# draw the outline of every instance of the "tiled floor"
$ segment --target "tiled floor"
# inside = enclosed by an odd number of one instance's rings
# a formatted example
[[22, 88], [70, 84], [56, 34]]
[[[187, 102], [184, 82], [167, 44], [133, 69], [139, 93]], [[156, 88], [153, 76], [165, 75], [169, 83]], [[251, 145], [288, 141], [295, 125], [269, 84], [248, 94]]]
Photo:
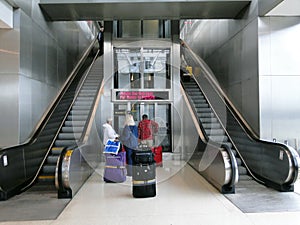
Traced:
[[[278, 225], [286, 224], [291, 225], [300, 224], [300, 212], [260, 213], [243, 213], [199, 175], [189, 166], [182, 162], [166, 161], [163, 167], [157, 167], [157, 197], [136, 199], [132, 197], [131, 190], [131, 180], [129, 177], [126, 182], [121, 184], [103, 183], [102, 178], [103, 172], [101, 168], [94, 173], [76, 195], [61, 214], [56, 220], [40, 221], [4, 222], [0, 224], [37, 225], [127, 225], [230, 225]], [[298, 184], [295, 191], [300, 192]]]

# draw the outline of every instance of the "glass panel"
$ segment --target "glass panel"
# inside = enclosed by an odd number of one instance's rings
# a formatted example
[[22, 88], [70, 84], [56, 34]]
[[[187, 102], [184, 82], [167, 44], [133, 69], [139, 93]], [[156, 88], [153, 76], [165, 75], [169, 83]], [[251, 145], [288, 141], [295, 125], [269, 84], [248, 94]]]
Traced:
[[136, 103], [132, 103], [134, 104], [131, 104], [131, 112], [133, 116], [134, 120], [136, 123], [136, 125], [138, 125], [138, 121], [139, 123], [141, 117], [140, 116], [140, 104]]
[[141, 60], [141, 56], [140, 49], [115, 49], [115, 60], [117, 71], [117, 84], [114, 88], [126, 88], [124, 89], [133, 88], [141, 88], [141, 76], [140, 72]]
[[125, 120], [125, 113], [127, 109], [127, 105], [125, 104], [114, 104], [114, 117], [113, 126], [115, 130], [118, 134], [121, 134], [124, 126]]
[[[149, 119], [153, 119], [154, 121], [155, 115], [155, 105], [153, 104], [144, 104], [143, 111], [142, 109], [142, 114], [147, 114]], [[142, 115], [140, 115], [140, 120], [142, 117]]]
[[169, 65], [170, 51], [169, 49], [145, 49], [143, 50], [144, 72], [144, 88], [170, 88], [170, 82], [169, 80], [170, 78], [168, 66]]
[[122, 23], [122, 38], [135, 37], [141, 37], [141, 21], [133, 20], [123, 20]]
[[159, 130], [156, 136], [155, 137], [155, 145], [160, 146], [162, 146], [164, 152], [167, 152], [171, 150], [170, 144], [171, 142], [171, 136], [170, 117], [171, 119], [170, 110], [170, 105], [162, 104], [158, 104], [156, 107], [155, 116], [155, 120], [159, 125]]
[[157, 20], [144, 20], [143, 23], [143, 37], [146, 38], [159, 38], [159, 21]]

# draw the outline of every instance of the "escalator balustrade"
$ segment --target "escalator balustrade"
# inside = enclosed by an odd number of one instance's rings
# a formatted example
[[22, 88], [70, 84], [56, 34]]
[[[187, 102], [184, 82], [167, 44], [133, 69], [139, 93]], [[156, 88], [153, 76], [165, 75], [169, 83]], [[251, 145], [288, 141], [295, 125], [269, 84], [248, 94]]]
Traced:
[[99, 58], [93, 65], [83, 84], [80, 89], [79, 93], [72, 107], [65, 120], [50, 152], [45, 163], [44, 164], [40, 174], [38, 177], [38, 181], [37, 185], [55, 185], [55, 175], [58, 159], [60, 157], [62, 150], [66, 147], [77, 146], [83, 134], [84, 130], [86, 124], [96, 96], [100, 87], [102, 80], [102, 70], [103, 72], [102, 64], [102, 60]]
[[223, 144], [228, 146], [235, 156], [238, 166], [239, 180], [252, 180], [252, 177], [248, 175], [247, 169], [243, 164], [241, 159], [237, 152], [234, 148], [228, 136], [222, 127], [217, 117], [213, 111], [203, 93], [193, 78], [188, 79], [182, 79], [182, 83], [186, 92], [192, 101], [192, 102], [197, 113], [198, 120], [200, 123], [209, 139], [215, 142], [220, 144], [220, 146]]

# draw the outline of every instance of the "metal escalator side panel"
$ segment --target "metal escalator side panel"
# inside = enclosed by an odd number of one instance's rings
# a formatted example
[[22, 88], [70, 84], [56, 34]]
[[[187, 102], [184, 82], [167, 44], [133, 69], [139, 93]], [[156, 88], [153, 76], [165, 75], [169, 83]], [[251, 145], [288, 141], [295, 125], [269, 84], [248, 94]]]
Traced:
[[90, 150], [86, 148], [91, 148], [91, 146], [86, 145], [79, 147], [71, 148], [67, 148], [67, 150], [62, 153], [57, 164], [55, 176], [55, 185], [58, 191], [58, 198], [72, 198], [77, 192], [83, 184], [86, 181], [93, 171], [93, 169], [85, 157], [84, 152], [88, 151]]

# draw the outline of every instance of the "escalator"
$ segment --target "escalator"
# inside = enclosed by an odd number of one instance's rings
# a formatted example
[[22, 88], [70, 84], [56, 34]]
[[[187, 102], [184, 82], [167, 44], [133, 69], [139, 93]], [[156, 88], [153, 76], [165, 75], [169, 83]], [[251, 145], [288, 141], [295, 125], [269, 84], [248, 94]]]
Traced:
[[[99, 53], [95, 40], [86, 51], [74, 69], [57, 97], [43, 117], [36, 130], [28, 141], [21, 145], [0, 149], [0, 156], [1, 162], [6, 162], [0, 164], [0, 200], [6, 200], [13, 196], [29, 189], [44, 190], [58, 190], [58, 196], [68, 197], [72, 197], [72, 192], [74, 193], [84, 181], [91, 174], [93, 165], [97, 165], [99, 145], [88, 136], [95, 136], [97, 132], [93, 124], [95, 113], [99, 99], [100, 89], [103, 78], [103, 60]], [[72, 172], [73, 167], [77, 177], [80, 177], [82, 180], [75, 179], [73, 186], [71, 179], [73, 177]]]
[[221, 90], [217, 83], [214, 79], [211, 72], [205, 63], [194, 54], [185, 44], [186, 48], [182, 49], [182, 52], [186, 61], [190, 65], [200, 68], [198, 74], [190, 74], [190, 76], [181, 76], [181, 80], [183, 91], [187, 97], [187, 103], [193, 110], [191, 112], [196, 119], [202, 133], [203, 138], [200, 140], [201, 144], [196, 147], [195, 151], [191, 157], [190, 165], [199, 172], [203, 174], [200, 170], [198, 165], [205, 159], [204, 149], [207, 148], [205, 143], [213, 142], [218, 146], [227, 148], [234, 156], [235, 160], [228, 160], [228, 163], [236, 162], [238, 174], [235, 182], [230, 182], [235, 185], [231, 187], [230, 192], [219, 188], [221, 184], [216, 184], [215, 179], [210, 178], [219, 171], [204, 174], [207, 179], [223, 193], [240, 193], [250, 189], [259, 189], [262, 187], [270, 187], [276, 190], [284, 192], [292, 191], [298, 175], [298, 167], [299, 157], [296, 151], [290, 147], [280, 143], [276, 143], [260, 140], [252, 131], [250, 127], [240, 115], [233, 105]]

